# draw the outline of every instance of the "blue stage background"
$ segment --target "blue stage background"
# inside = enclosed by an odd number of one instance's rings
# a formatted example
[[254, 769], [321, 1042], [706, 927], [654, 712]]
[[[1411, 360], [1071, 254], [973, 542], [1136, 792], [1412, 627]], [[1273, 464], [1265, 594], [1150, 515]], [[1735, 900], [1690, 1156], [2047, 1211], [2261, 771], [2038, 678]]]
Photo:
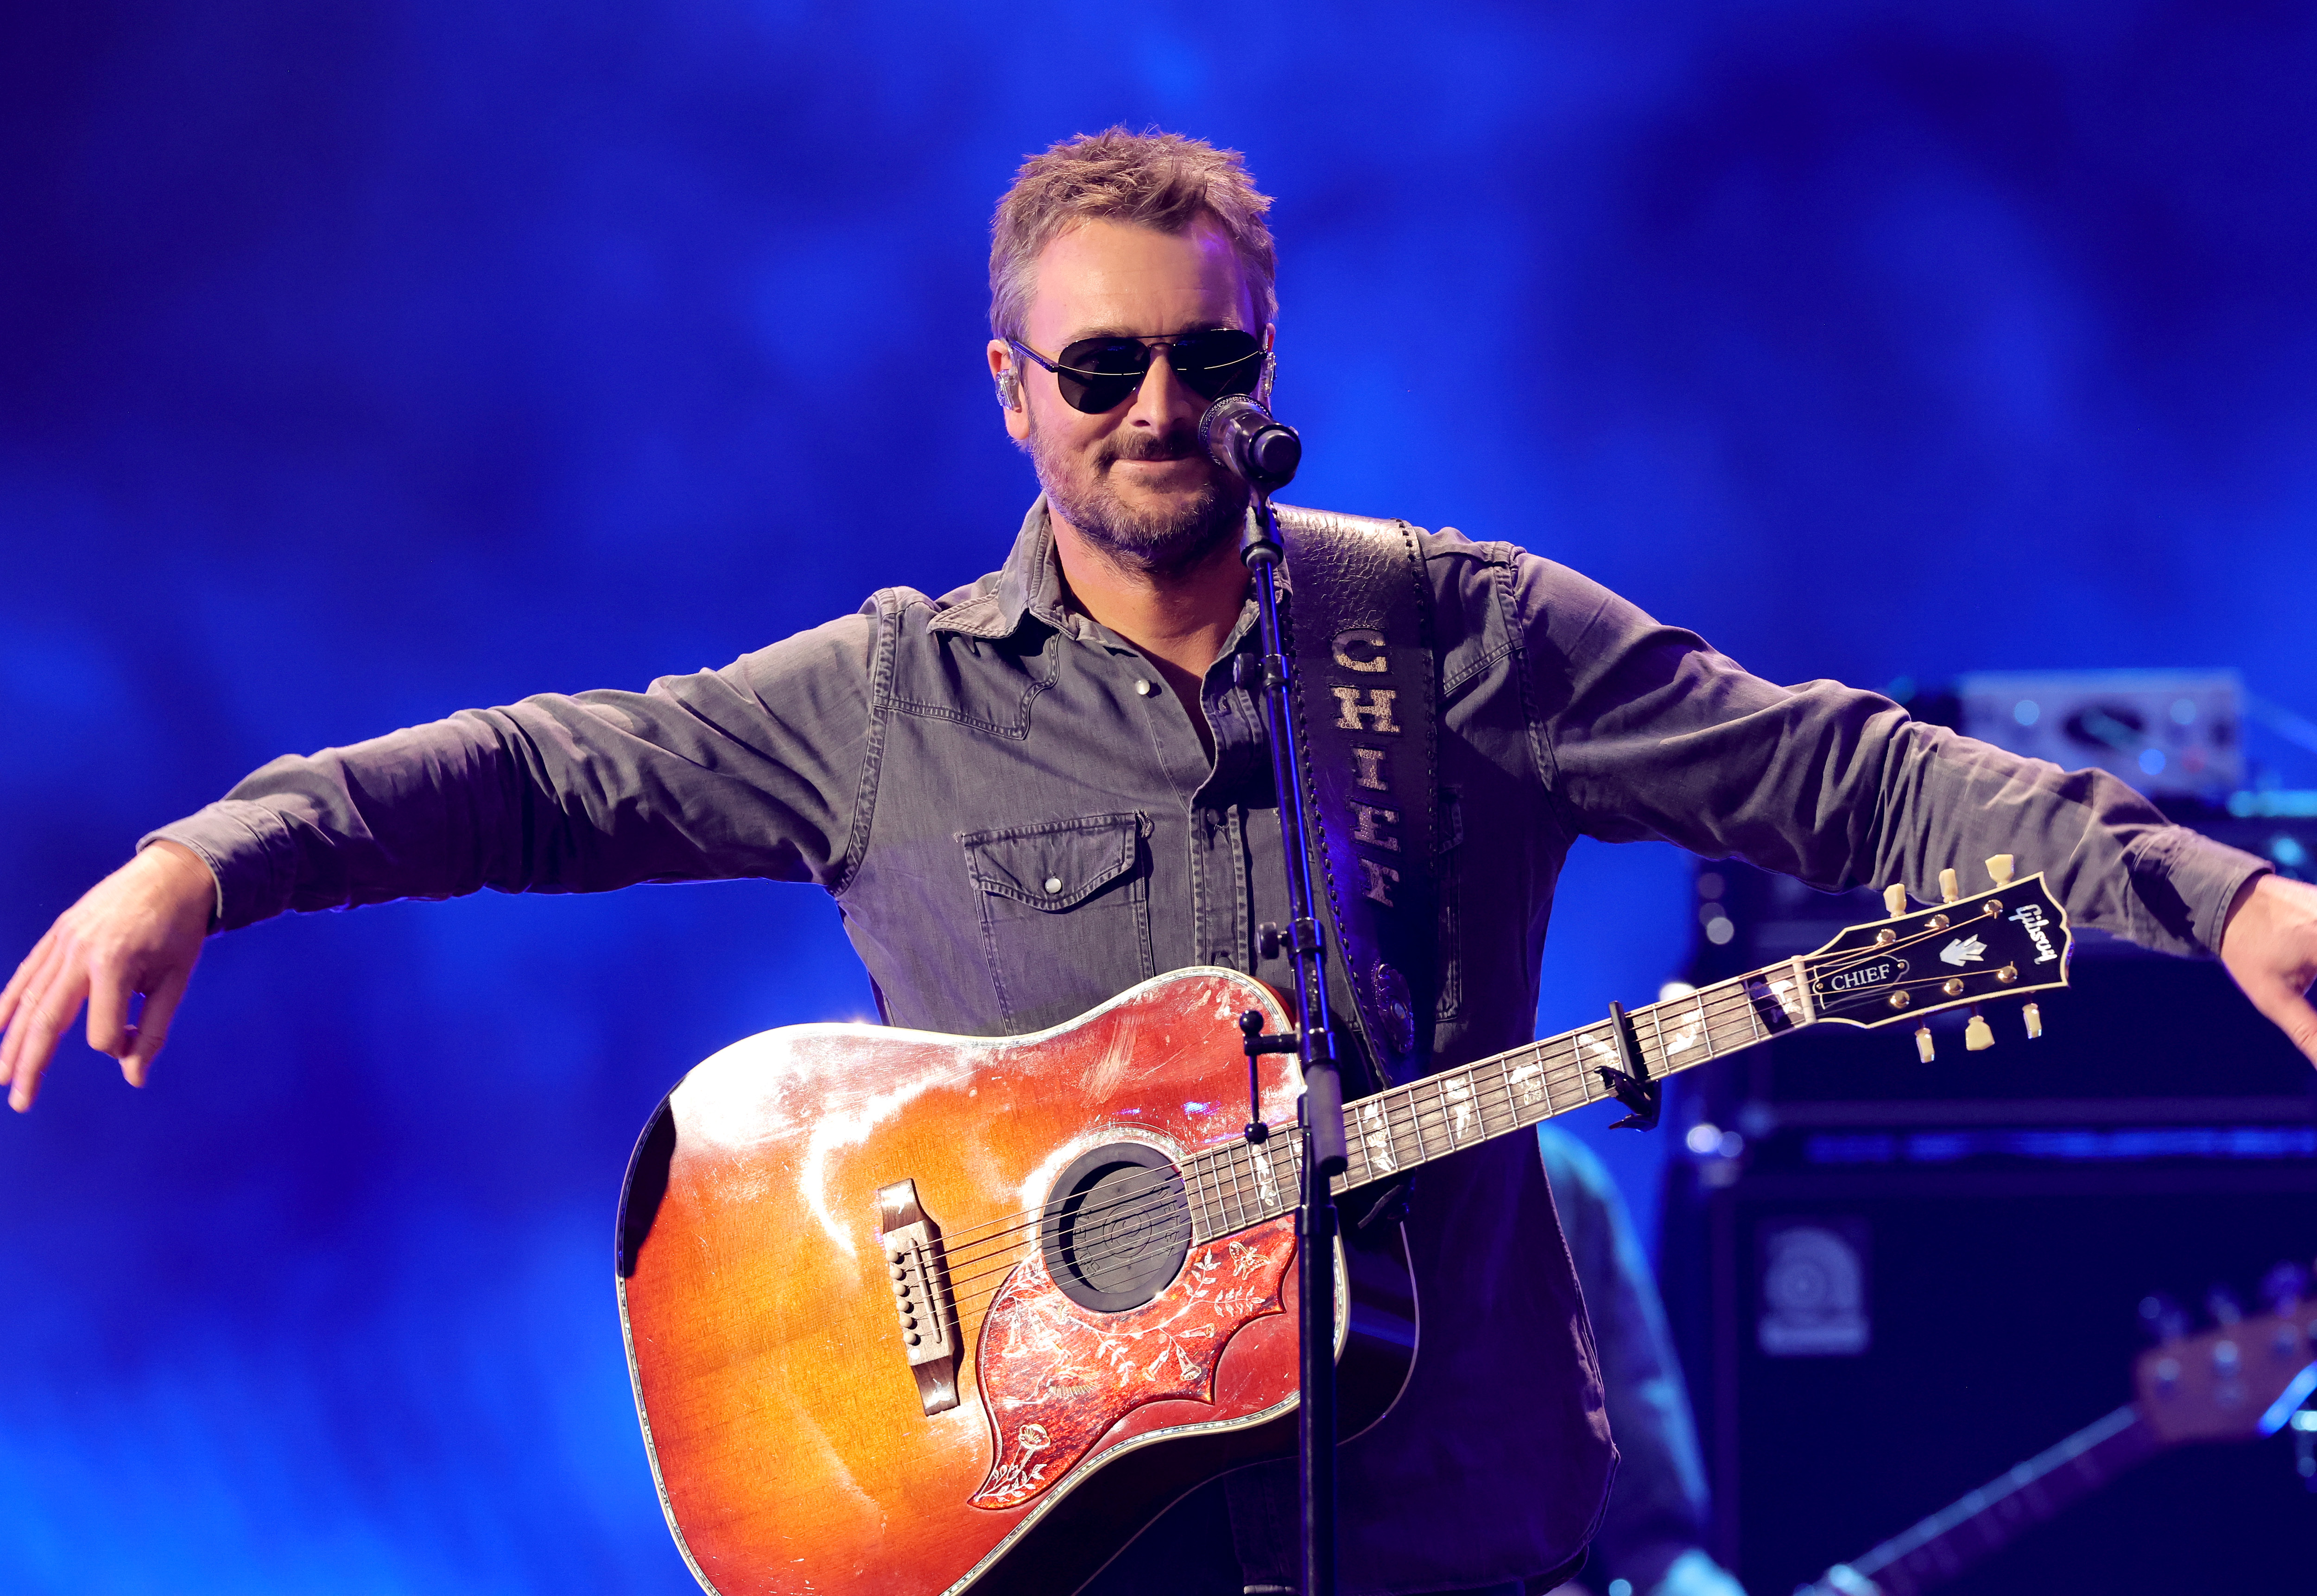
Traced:
[[[983, 378], [985, 218], [1021, 155], [1074, 130], [1158, 122], [1243, 149], [1279, 206], [1284, 410], [1311, 443], [1299, 499], [1514, 540], [1581, 568], [1774, 677], [1883, 683], [1984, 668], [2239, 665], [2262, 696], [2317, 715], [2317, 13], [2282, 4], [1755, 4], [1086, 8], [406, 1], [402, 4], [8, 6], [0, 23], [0, 934], [9, 960], [147, 829], [200, 804], [262, 761], [536, 690], [624, 685], [725, 660], [899, 582], [938, 592], [994, 564], [1033, 489]], [[611, 1212], [631, 1138], [663, 1089], [699, 1055], [768, 1025], [866, 1013], [867, 991], [818, 892], [747, 884], [389, 908], [269, 923], [212, 946], [152, 1089], [138, 1096], [75, 1040], [33, 1116], [1, 1125], [0, 1589], [33, 1593], [680, 1592], [693, 1588], [662, 1528], [631, 1417], [611, 1287]], [[1692, 934], [1686, 861], [1668, 848], [1586, 848], [1573, 860], [1540, 1009], [1551, 1029], [1654, 994]], [[1659, 1143], [1622, 1137], [1617, 1169], [1646, 1210]], [[2317, 785], [2309, 754], [2256, 740], [2272, 774]]]

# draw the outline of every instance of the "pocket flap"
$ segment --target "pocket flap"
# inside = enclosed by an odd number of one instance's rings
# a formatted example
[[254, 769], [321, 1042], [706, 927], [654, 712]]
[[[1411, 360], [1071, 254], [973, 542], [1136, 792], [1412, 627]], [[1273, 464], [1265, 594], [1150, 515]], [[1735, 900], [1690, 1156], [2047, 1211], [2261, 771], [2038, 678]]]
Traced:
[[961, 834], [971, 878], [983, 891], [1047, 910], [1067, 910], [1133, 868], [1147, 820], [1138, 811]]

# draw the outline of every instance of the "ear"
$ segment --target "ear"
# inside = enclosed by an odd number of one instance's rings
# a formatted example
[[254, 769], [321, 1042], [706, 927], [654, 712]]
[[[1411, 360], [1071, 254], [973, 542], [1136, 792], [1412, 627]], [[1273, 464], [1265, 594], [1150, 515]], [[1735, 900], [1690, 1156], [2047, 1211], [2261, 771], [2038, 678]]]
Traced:
[[1011, 348], [1003, 339], [993, 338], [987, 344], [987, 360], [999, 403], [1006, 413], [1006, 426], [1010, 435], [1018, 442], [1027, 435], [1028, 419], [1019, 373]]

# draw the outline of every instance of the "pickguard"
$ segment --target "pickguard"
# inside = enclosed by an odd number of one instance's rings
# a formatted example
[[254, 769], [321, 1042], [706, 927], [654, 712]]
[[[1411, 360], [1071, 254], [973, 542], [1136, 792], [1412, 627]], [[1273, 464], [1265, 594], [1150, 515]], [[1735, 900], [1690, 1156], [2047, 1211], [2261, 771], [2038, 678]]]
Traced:
[[1282, 1313], [1281, 1283], [1296, 1249], [1292, 1215], [1193, 1249], [1177, 1278], [1148, 1305], [1109, 1314], [1073, 1303], [1052, 1281], [1042, 1256], [1034, 1252], [1006, 1278], [981, 1328], [976, 1363], [978, 1387], [993, 1431], [993, 1465], [968, 1502], [985, 1509], [1013, 1509], [1031, 1502], [1077, 1466], [1121, 1418], [1146, 1403], [1175, 1398], [1212, 1403], [1216, 1367], [1232, 1335], [1260, 1316]]

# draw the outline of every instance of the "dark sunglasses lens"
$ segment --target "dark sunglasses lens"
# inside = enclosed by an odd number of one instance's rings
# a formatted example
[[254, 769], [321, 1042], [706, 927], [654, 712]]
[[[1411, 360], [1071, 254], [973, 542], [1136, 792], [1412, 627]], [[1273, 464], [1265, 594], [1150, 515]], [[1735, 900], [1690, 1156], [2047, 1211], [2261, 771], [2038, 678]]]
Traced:
[[1139, 341], [1121, 339], [1087, 339], [1064, 346], [1058, 358], [1058, 387], [1065, 401], [1082, 412], [1100, 415], [1118, 407], [1136, 391], [1150, 363], [1152, 353]]
[[1219, 329], [1185, 336], [1174, 342], [1168, 358], [1177, 378], [1194, 393], [1210, 400], [1227, 395], [1252, 392], [1262, 372], [1262, 344], [1254, 335], [1237, 329]]

